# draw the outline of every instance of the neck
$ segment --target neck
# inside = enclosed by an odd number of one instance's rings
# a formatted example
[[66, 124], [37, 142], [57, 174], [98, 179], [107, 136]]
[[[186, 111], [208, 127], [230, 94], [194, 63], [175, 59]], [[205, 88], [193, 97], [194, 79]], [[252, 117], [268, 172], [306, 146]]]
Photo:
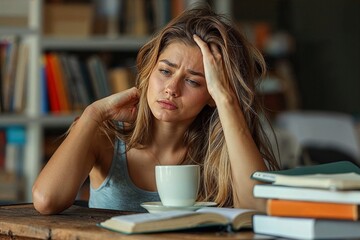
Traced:
[[175, 125], [172, 123], [156, 122], [153, 129], [152, 136], [153, 138], [151, 142], [145, 149], [150, 152], [153, 156], [158, 164], [164, 165], [168, 164], [170, 165], [177, 164], [182, 161], [186, 153], [187, 148], [184, 144], [184, 134], [187, 129], [187, 126]]
[[176, 123], [172, 123], [157, 121], [155, 121], [154, 124], [152, 134], [153, 140], [151, 145], [155, 144], [160, 146], [165, 149], [175, 151], [179, 149], [184, 147], [184, 135], [188, 128], [188, 125], [184, 125]]

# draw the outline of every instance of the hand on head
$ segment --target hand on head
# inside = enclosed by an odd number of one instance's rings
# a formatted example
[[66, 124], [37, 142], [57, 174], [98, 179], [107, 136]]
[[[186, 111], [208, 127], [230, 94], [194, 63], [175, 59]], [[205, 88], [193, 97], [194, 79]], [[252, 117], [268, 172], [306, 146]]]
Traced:
[[110, 120], [125, 122], [133, 122], [137, 115], [137, 105], [139, 101], [140, 94], [138, 88], [134, 87], [118, 93], [116, 93], [104, 98], [97, 101], [93, 104], [94, 106], [95, 112], [97, 112], [100, 117], [101, 121]]
[[224, 88], [225, 79], [223, 65], [223, 60], [220, 52], [217, 46], [214, 43], [208, 44], [195, 34], [193, 36], [194, 40], [199, 47], [202, 53], [203, 57], [203, 62], [207, 87], [210, 94], [214, 99], [216, 91], [220, 90]]

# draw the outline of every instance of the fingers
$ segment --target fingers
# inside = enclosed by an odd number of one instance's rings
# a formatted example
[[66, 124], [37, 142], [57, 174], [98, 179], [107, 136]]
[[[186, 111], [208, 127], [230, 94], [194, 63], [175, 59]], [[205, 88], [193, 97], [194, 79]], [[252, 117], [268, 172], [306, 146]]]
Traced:
[[126, 93], [127, 97], [128, 95], [130, 99], [138, 99], [140, 97], [140, 93], [138, 89], [136, 87], [132, 87], [132, 88], [125, 90], [124, 93]]
[[221, 55], [219, 50], [217, 46], [215, 44], [211, 43], [210, 46], [211, 51], [214, 57], [218, 60], [219, 60], [221, 59]]
[[125, 105], [132, 104], [136, 104], [139, 100], [140, 96], [140, 92], [139, 91], [136, 87], [132, 87], [121, 92], [113, 94], [116, 96], [116, 102], [119, 104]]
[[203, 60], [205, 76], [208, 91], [212, 97], [222, 86], [224, 75], [222, 60], [222, 56], [219, 47], [214, 43], [209, 44], [204, 41], [198, 36], [194, 34], [193, 37], [194, 40], [199, 47], [203, 56]]
[[194, 33], [193, 38], [194, 40], [200, 48], [202, 53], [204, 54], [202, 55], [210, 55], [211, 53], [209, 48], [206, 42], [203, 41], [200, 37], [195, 34]]
[[200, 48], [202, 53], [204, 56], [205, 57], [213, 56], [216, 60], [220, 60], [221, 59], [221, 55], [219, 50], [216, 44], [212, 43], [209, 44], [209, 45], [198, 36], [195, 33], [193, 36], [194, 40]]

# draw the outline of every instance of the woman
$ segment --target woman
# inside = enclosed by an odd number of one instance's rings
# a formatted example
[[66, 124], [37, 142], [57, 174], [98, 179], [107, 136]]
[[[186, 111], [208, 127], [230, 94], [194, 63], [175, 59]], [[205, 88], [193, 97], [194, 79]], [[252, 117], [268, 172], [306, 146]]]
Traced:
[[265, 75], [265, 63], [260, 53], [224, 18], [206, 7], [189, 10], [173, 20], [140, 49], [137, 59], [138, 74], [136, 87], [127, 90], [96, 101], [86, 108], [79, 119], [74, 123], [64, 141], [54, 154], [40, 174], [33, 187], [33, 199], [35, 208], [42, 214], [51, 214], [60, 212], [72, 205], [80, 187], [89, 175], [91, 187], [89, 203], [90, 207], [118, 209], [132, 211], [145, 211], [139, 206], [142, 201], [159, 201], [155, 183], [154, 170], [156, 165], [197, 164], [201, 166], [201, 184], [198, 201], [215, 201], [219, 206], [263, 209], [263, 202], [253, 198], [252, 191], [255, 182], [249, 178], [254, 171], [273, 169], [278, 167], [260, 122], [261, 110], [255, 91], [257, 81]]

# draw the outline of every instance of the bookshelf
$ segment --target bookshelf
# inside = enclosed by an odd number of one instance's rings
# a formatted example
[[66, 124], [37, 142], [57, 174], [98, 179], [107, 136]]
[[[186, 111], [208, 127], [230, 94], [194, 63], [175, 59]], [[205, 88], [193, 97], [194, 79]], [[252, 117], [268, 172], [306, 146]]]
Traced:
[[[24, 129], [26, 133], [26, 143], [24, 146], [24, 152], [23, 167], [23, 175], [25, 179], [24, 194], [24, 200], [29, 200], [31, 196], [31, 188], [33, 180], [35, 179], [40, 168], [40, 164], [39, 160], [41, 155], [41, 149], [39, 144], [42, 140], [42, 126], [41, 122], [36, 120], [39, 118], [38, 104], [39, 106], [39, 91], [38, 87], [39, 81], [39, 62], [35, 59], [39, 59], [41, 51], [40, 46], [40, 16], [41, 8], [40, 0], [29, 0], [31, 1], [17, 0], [13, 1], [7, 0], [3, 0], [0, 4], [4, 10], [0, 12], [0, 17], [6, 10], [13, 11], [14, 16], [18, 17], [22, 14], [22, 18], [26, 18], [27, 22], [26, 26], [7, 26], [2, 24], [0, 27], [0, 36], [16, 36], [27, 44], [29, 51], [28, 55], [27, 76], [28, 83], [25, 89], [26, 93], [25, 98], [26, 96], [24, 109], [19, 115], [11, 112], [7, 113], [1, 113], [0, 128], [6, 128], [10, 126], [18, 126]], [[13, 15], [5, 16], [5, 18], [11, 18]], [[13, 9], [18, 7], [18, 13]]]
[[[93, 54], [99, 52], [105, 52], [134, 60], [138, 49], [148, 40], [151, 33], [143, 35], [131, 34], [121, 34], [114, 36], [103, 34], [76, 37], [60, 36], [49, 36], [44, 34], [44, 11], [47, 0], [2, 0], [0, 3], [0, 39], [4, 36], [15, 36], [20, 39], [25, 41], [29, 48], [29, 52], [27, 64], [27, 75], [25, 91], [25, 105], [22, 111], [18, 112], [10, 111], [0, 111], [0, 131], [12, 127], [19, 127], [25, 131], [26, 137], [26, 141], [24, 147], [24, 158], [22, 164], [24, 183], [22, 191], [22, 197], [14, 200], [13, 202], [23, 201], [28, 202], [32, 201], [32, 186], [46, 159], [45, 152], [45, 144], [47, 132], [60, 132], [67, 129], [76, 117], [80, 114], [81, 110], [75, 111], [54, 113], [50, 112], [43, 112], [42, 107], [42, 77], [43, 71], [42, 58], [43, 54], [50, 52], [62, 52], [80, 54], [80, 55]], [[165, 24], [170, 14], [169, 12], [163, 12], [157, 19], [158, 28]], [[20, 14], [13, 9], [21, 9], [21, 25], [6, 24], [12, 22], [13, 18], [18, 18]], [[169, 0], [154, 0], [153, 3], [158, 7], [157, 11], [164, 11], [161, 6]], [[230, 0], [225, 1], [214, 1], [224, 3], [222, 4], [217, 3], [216, 7], [224, 11]], [[186, 8], [186, 6], [202, 0], [181, 0]], [[8, 15], [10, 11], [13, 15]], [[3, 202], [0, 198], [0, 203]], [[8, 20], [10, 16], [11, 21]]]

